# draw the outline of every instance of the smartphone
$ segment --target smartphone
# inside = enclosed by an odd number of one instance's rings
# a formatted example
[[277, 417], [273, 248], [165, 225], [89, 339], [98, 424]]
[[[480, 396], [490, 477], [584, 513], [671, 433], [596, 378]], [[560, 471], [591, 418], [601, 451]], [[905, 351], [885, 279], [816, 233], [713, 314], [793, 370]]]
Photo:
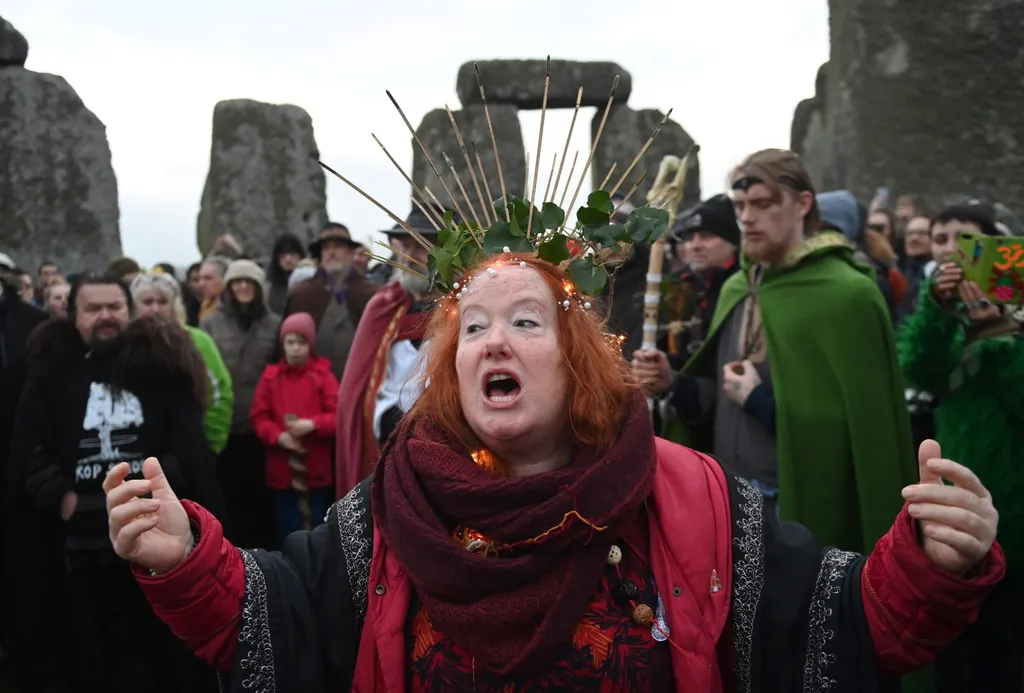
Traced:
[[885, 186], [881, 186], [876, 188], [873, 200], [873, 208], [882, 208], [886, 209], [890, 208], [891, 202], [891, 191], [889, 187]]

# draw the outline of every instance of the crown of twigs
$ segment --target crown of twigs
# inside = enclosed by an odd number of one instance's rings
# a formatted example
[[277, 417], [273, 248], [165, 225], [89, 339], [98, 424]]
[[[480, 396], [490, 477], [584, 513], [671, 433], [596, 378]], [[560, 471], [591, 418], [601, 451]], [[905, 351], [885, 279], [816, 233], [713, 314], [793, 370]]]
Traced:
[[[439, 235], [435, 245], [405, 221], [322, 161], [320, 165], [382, 210], [430, 253], [426, 266], [403, 254], [408, 265], [370, 253], [375, 259], [430, 280], [433, 289], [450, 292], [462, 276], [491, 256], [504, 252], [536, 253], [540, 259], [564, 267], [570, 279], [581, 294], [598, 295], [608, 282], [607, 264], [614, 251], [627, 252], [634, 242], [652, 243], [666, 233], [671, 215], [655, 198], [646, 206], [633, 209], [624, 223], [612, 223], [618, 209], [612, 201], [672, 114], [671, 108], [612, 187], [607, 187], [616, 168], [614, 163], [600, 185], [570, 219], [565, 210], [574, 208], [590, 168], [613, 103], [619, 77], [615, 77], [592, 145], [568, 205], [563, 207], [580, 153], [576, 151], [557, 205], [555, 201], [584, 90], [579, 87], [576, 104], [560, 158], [556, 151], [542, 202], [536, 202], [550, 79], [550, 55], [547, 61], [540, 125], [531, 185], [528, 153], [522, 199], [508, 193], [479, 66], [474, 65], [502, 194], [494, 203], [476, 143], [470, 140], [468, 149], [450, 107], [445, 106], [478, 201], [474, 204], [448, 154], [442, 153], [444, 163], [455, 176], [456, 184], [469, 209], [464, 209], [445, 181], [437, 165], [390, 91], [386, 93], [405, 123], [455, 210], [448, 212], [432, 191], [417, 186], [375, 135], [371, 135], [413, 189], [412, 203], [424, 214]], [[648, 174], [642, 173], [625, 195], [619, 207], [632, 196]], [[456, 213], [462, 222], [454, 223]]]

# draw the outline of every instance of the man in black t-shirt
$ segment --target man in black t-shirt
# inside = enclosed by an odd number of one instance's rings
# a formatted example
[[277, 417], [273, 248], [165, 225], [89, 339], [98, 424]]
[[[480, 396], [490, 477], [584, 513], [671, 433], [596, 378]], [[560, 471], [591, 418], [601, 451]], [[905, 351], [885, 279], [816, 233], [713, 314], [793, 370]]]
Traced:
[[[114, 277], [87, 275], [76, 281], [69, 296], [69, 318], [54, 318], [37, 327], [28, 344], [29, 372], [16, 415], [11, 444], [12, 490], [23, 499], [24, 523], [53, 528], [42, 545], [23, 546], [12, 587], [25, 590], [18, 635], [28, 651], [57, 646], [48, 633], [38, 646], [31, 639], [66, 619], [72, 641], [66, 651], [72, 657], [69, 689], [82, 692], [131, 690], [199, 690], [196, 661], [151, 613], [127, 565], [114, 554], [108, 537], [103, 480], [110, 467], [127, 461], [139, 479], [144, 458], [159, 457], [171, 482], [183, 484], [186, 496], [200, 503], [212, 502], [218, 510], [222, 507], [213, 460], [203, 430], [203, 413], [208, 386], [203, 360], [184, 329], [154, 315], [129, 322], [132, 301], [125, 287]], [[35, 585], [54, 584], [54, 572], [65, 597], [43, 592]], [[36, 669], [31, 678], [51, 676]], [[115, 680], [122, 670], [128, 680]]]

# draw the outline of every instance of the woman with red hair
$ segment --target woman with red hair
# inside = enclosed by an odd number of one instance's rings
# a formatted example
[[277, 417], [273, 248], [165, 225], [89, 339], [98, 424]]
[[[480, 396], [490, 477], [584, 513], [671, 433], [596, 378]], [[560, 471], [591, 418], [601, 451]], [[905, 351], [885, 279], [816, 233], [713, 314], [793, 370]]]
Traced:
[[762, 496], [748, 484], [728, 474], [713, 459], [654, 437], [645, 398], [591, 306], [558, 267], [525, 254], [504, 252], [466, 273], [434, 310], [423, 395], [389, 441], [373, 474], [333, 507], [323, 527], [290, 535], [281, 553], [237, 549], [225, 540], [217, 520], [197, 504], [176, 499], [155, 459], [146, 460], [143, 480], [126, 481], [124, 466], [114, 468], [106, 480], [111, 539], [118, 554], [135, 564], [136, 578], [156, 612], [196, 653], [231, 675], [230, 690], [291, 692], [562, 691], [880, 691], [890, 678], [923, 665], [968, 623], [1003, 570], [1003, 556], [993, 541], [997, 519], [987, 492], [964, 466], [941, 459], [932, 441], [921, 447], [922, 483], [905, 489], [909, 503], [869, 557], [819, 547], [807, 530], [762, 512]]

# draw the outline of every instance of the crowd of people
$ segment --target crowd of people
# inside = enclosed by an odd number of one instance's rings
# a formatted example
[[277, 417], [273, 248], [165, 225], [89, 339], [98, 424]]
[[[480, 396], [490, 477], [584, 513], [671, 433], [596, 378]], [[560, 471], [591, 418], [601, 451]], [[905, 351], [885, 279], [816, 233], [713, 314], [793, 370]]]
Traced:
[[[186, 268], [116, 258], [105, 268], [66, 268], [44, 261], [32, 276], [0, 252], [0, 455], [9, 465], [3, 477], [2, 649], [19, 691], [214, 691], [219, 684], [238, 691], [675, 690], [882, 691], [887, 680], [919, 693], [1024, 692], [1024, 402], [1024, 337], [1020, 307], [994, 303], [954, 262], [958, 234], [1020, 234], [1001, 205], [967, 196], [937, 210], [920, 210], [910, 196], [860, 201], [847, 190], [817, 193], [798, 156], [766, 149], [738, 166], [727, 189], [680, 213], [667, 236], [658, 349], [641, 349], [650, 246], [635, 243], [615, 260], [614, 281], [585, 305], [561, 308], [565, 274], [532, 256], [500, 253], [472, 272], [475, 296], [437, 297], [427, 277], [402, 265], [428, 267], [427, 251], [414, 235], [434, 242], [440, 232], [420, 209], [386, 232], [394, 263], [373, 263], [343, 224], [330, 222], [308, 247], [289, 233], [264, 250], [223, 235], [202, 260]], [[618, 337], [613, 358], [600, 349], [604, 325]], [[612, 223], [627, 219], [635, 206], [619, 197]], [[732, 595], [731, 609], [713, 601], [722, 588]]]

